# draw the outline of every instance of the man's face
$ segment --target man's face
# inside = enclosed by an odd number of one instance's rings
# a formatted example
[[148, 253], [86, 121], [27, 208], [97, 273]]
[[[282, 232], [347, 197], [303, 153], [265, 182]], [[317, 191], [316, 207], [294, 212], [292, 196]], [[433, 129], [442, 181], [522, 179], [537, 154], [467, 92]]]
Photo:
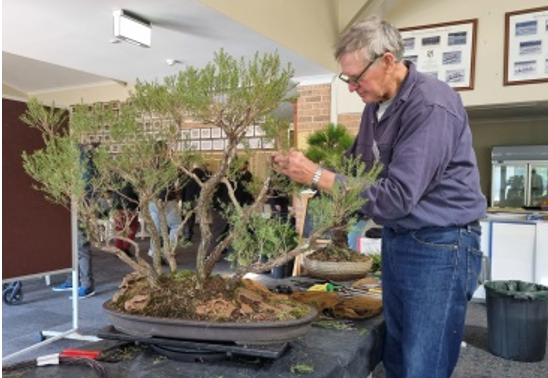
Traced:
[[385, 77], [383, 67], [382, 60], [384, 56], [380, 56], [372, 61], [365, 61], [362, 51], [359, 51], [343, 55], [339, 61], [341, 72], [341, 76], [346, 79], [349, 91], [357, 93], [364, 103], [383, 101], [384, 92], [383, 81]]

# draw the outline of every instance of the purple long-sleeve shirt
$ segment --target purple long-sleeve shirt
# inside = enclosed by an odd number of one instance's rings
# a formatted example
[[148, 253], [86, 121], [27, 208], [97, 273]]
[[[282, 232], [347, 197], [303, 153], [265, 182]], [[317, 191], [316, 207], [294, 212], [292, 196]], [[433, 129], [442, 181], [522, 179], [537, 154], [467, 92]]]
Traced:
[[364, 215], [387, 227], [399, 229], [416, 229], [431, 227], [461, 226], [482, 218], [485, 214], [487, 203], [481, 192], [479, 174], [467, 115], [458, 93], [443, 82], [419, 73], [413, 64], [405, 62], [409, 69], [408, 75], [397, 94], [378, 123], [376, 115], [377, 103], [367, 104], [364, 110], [358, 135], [348, 153], [355, 156], [360, 155], [367, 166], [374, 162], [374, 143], [378, 146], [381, 161], [384, 166], [377, 183], [362, 193], [369, 200], [361, 210]]

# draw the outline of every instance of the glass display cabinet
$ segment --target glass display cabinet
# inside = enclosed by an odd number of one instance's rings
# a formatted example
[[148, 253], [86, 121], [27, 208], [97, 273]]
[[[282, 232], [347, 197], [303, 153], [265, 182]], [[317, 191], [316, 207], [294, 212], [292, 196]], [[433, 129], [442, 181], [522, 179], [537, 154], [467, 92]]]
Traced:
[[492, 151], [491, 207], [532, 207], [539, 206], [540, 201], [548, 199], [548, 146], [542, 145], [537, 146], [514, 146], [494, 147]]

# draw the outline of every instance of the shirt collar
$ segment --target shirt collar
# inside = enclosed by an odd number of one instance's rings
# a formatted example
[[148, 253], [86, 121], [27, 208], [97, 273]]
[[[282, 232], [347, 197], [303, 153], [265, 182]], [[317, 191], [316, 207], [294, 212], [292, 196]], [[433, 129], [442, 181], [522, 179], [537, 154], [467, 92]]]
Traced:
[[[391, 108], [396, 110], [399, 106], [399, 103], [405, 101], [409, 98], [411, 92], [416, 83], [417, 79], [417, 71], [415, 65], [409, 61], [402, 61], [408, 69], [408, 73], [406, 77], [403, 81], [396, 95], [390, 100], [395, 105]], [[372, 103], [375, 113], [379, 107], [379, 103]], [[389, 113], [387, 108], [386, 116], [392, 113], [392, 109]]]
[[399, 100], [406, 101], [409, 97], [412, 90], [416, 83], [418, 74], [415, 66], [412, 62], [404, 60], [403, 63], [407, 66], [408, 70], [408, 74], [402, 83], [397, 95], [396, 96], [396, 103]]

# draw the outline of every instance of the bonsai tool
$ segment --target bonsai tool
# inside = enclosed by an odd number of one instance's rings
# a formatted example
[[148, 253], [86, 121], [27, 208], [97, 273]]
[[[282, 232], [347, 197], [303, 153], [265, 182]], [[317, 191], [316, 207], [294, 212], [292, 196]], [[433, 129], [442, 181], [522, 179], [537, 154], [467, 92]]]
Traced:
[[382, 298], [381, 294], [377, 292], [373, 292], [371, 289], [365, 288], [357, 288], [347, 285], [341, 283], [337, 283], [330, 281], [324, 281], [324, 283], [315, 284], [308, 288], [308, 291], [326, 291], [324, 292], [336, 291], [339, 296], [347, 298], [350, 298], [362, 295], [365, 296], [369, 296], [377, 298]]
[[276, 293], [283, 294], [291, 294], [293, 293], [293, 289], [288, 285], [276, 285], [274, 290]]
[[3, 372], [9, 372], [24, 371], [32, 368], [53, 365], [83, 365], [93, 370], [99, 378], [105, 378], [108, 376], [105, 367], [100, 363], [97, 360], [101, 353], [100, 351], [96, 350], [65, 349], [63, 352], [41, 356], [35, 359], [21, 362], [15, 364], [1, 367]]
[[323, 291], [327, 292], [338, 291], [344, 289], [343, 285], [336, 284], [329, 282], [322, 284], [316, 284], [308, 288], [308, 291]]
[[100, 356], [101, 352], [100, 351], [92, 350], [70, 349], [66, 349], [58, 355], [60, 356], [58, 357], [74, 357], [85, 358], [96, 359]]

